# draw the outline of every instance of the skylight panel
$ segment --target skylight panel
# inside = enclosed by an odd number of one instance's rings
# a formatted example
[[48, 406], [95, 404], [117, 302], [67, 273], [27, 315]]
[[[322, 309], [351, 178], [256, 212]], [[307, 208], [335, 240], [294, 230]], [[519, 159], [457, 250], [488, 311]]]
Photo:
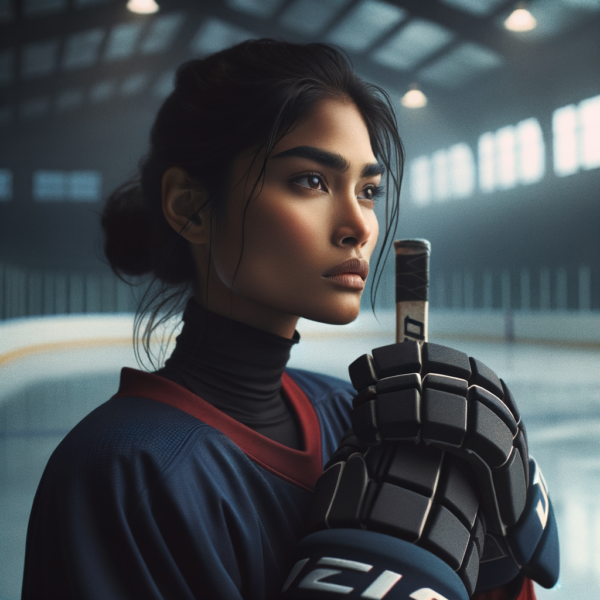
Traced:
[[454, 37], [453, 32], [439, 25], [429, 21], [420, 19], [414, 19], [409, 22], [382, 47], [373, 54], [374, 60], [388, 67], [399, 70], [407, 70], [413, 68], [424, 59], [450, 42]]
[[83, 104], [83, 89], [70, 89], [62, 92], [57, 96], [56, 101], [56, 107], [59, 111], [63, 111], [70, 110], [79, 106]]
[[244, 29], [240, 28], [220, 19], [209, 17], [202, 25], [192, 40], [191, 44], [191, 48], [194, 53], [200, 55], [205, 55], [213, 53], [255, 37], [252, 33]]
[[285, 27], [291, 30], [307, 35], [316, 35], [324, 30], [343, 7], [347, 5], [349, 0], [328, 0], [326, 3], [321, 0], [296, 0], [285, 9], [281, 16], [280, 23]]
[[44, 97], [39, 97], [23, 101], [20, 106], [19, 115], [22, 119], [28, 119], [42, 116], [48, 112], [50, 107], [49, 99]]
[[140, 46], [141, 53], [145, 55], [159, 53], [165, 51], [172, 43], [176, 34], [183, 22], [183, 13], [170, 13], [172, 14], [161, 15], [154, 18], [150, 24], [149, 29]]
[[490, 15], [498, 6], [504, 2], [504, 0], [440, 0], [445, 4], [463, 11], [471, 13], [475, 15], [484, 17]]
[[69, 35], [66, 39], [62, 63], [63, 70], [71, 70], [88, 67], [93, 65], [97, 62], [100, 48], [106, 32], [101, 28], [93, 29]]
[[58, 39], [45, 42], [28, 44], [23, 48], [22, 59], [21, 74], [24, 79], [39, 77], [53, 73], [56, 69], [58, 53]]
[[372, 46], [377, 40], [390, 31], [406, 18], [407, 14], [405, 10], [377, 0], [364, 0], [356, 6], [349, 13], [327, 36], [327, 41], [352, 51], [361, 52]]
[[116, 87], [116, 83], [112, 80], [105, 80], [95, 83], [91, 88], [89, 94], [90, 100], [94, 103], [100, 103], [108, 100], [113, 97]]
[[271, 17], [279, 7], [283, 4], [283, 0], [227, 0], [227, 5], [235, 10], [264, 18]]
[[122, 23], [113, 26], [111, 29], [104, 54], [104, 60], [109, 61], [123, 60], [130, 57], [134, 51], [142, 29], [142, 22]]
[[479, 74], [497, 68], [503, 64], [503, 58], [491, 50], [470, 42], [464, 42], [427, 66], [419, 72], [419, 79], [448, 87], [455, 87]]
[[23, 8], [24, 15], [28, 17], [34, 17], [57, 13], [66, 10], [68, 4], [67, 0], [25, 0]]
[[15, 53], [13, 49], [8, 49], [0, 53], [0, 85], [8, 84], [12, 82], [14, 73], [14, 59]]
[[143, 90], [147, 83], [149, 78], [147, 73], [140, 72], [134, 74], [130, 76], [124, 80], [121, 86], [120, 91], [123, 96], [132, 96], [139, 93]]

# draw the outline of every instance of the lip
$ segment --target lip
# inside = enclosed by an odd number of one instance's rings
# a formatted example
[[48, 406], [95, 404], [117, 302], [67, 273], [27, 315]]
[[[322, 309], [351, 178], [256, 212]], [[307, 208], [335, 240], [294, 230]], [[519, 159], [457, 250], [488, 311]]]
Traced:
[[323, 277], [335, 277], [341, 275], [358, 275], [364, 283], [368, 275], [369, 269], [369, 263], [364, 258], [351, 258], [326, 271], [323, 275]]

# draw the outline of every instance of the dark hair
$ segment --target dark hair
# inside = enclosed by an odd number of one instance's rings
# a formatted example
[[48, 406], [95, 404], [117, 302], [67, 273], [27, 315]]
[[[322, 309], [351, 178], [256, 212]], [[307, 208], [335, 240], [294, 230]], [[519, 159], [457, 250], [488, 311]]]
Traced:
[[150, 283], [140, 301], [136, 315], [136, 340], [145, 319], [143, 346], [151, 361], [150, 337], [160, 324], [181, 310], [191, 290], [196, 271], [190, 249], [184, 238], [169, 225], [162, 212], [161, 184], [164, 171], [175, 166], [183, 168], [192, 180], [191, 187], [200, 186], [207, 194], [210, 213], [218, 218], [223, 206], [224, 190], [234, 159], [248, 149], [266, 150], [261, 172], [248, 199], [249, 203], [264, 174], [266, 162], [274, 145], [306, 115], [318, 100], [325, 98], [347, 99], [355, 104], [365, 120], [375, 157], [386, 167], [386, 220], [382, 246], [375, 267], [376, 283], [370, 288], [373, 303], [398, 219], [400, 188], [403, 165], [403, 151], [391, 102], [385, 91], [360, 79], [354, 72], [347, 58], [337, 48], [318, 43], [303, 45], [262, 39], [247, 41], [202, 59], [190, 61], [180, 66], [176, 74], [175, 87], [160, 109], [151, 132], [150, 152], [141, 162], [139, 178], [116, 190], [109, 198], [102, 217], [106, 255], [113, 270], [120, 276], [150, 275]]

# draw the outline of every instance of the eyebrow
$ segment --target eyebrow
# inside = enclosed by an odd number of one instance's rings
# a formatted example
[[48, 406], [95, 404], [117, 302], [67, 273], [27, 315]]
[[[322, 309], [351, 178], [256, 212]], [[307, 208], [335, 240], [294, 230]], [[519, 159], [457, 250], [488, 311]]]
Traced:
[[[344, 157], [339, 154], [330, 152], [319, 148], [308, 146], [299, 146], [284, 151], [271, 158], [277, 158], [298, 157], [305, 158], [318, 163], [324, 166], [332, 168], [342, 173], [348, 171], [350, 164]], [[385, 167], [381, 164], [377, 162], [366, 165], [361, 174], [363, 178], [381, 175], [385, 172]]]

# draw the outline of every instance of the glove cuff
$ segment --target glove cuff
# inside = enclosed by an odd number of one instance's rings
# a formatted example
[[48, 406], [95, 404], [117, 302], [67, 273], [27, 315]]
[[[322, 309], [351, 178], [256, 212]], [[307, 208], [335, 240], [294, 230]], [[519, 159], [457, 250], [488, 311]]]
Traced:
[[546, 588], [552, 588], [557, 582], [559, 574], [559, 554], [558, 531], [551, 502], [548, 496], [546, 484], [537, 463], [531, 458], [529, 464], [530, 482], [525, 509], [516, 525], [508, 529], [506, 537], [495, 536], [490, 534], [486, 535], [484, 550], [481, 560], [476, 592], [492, 589], [508, 583], [520, 574], [524, 575]]
[[416, 600], [468, 600], [469, 596], [460, 578], [445, 562], [428, 551], [408, 542], [381, 533], [356, 529], [331, 529], [314, 533], [306, 537], [300, 542], [297, 552], [297, 561], [283, 588], [282, 599], [319, 598], [318, 592], [329, 598], [329, 593], [346, 595], [355, 590], [361, 598], [390, 600], [412, 598]]

